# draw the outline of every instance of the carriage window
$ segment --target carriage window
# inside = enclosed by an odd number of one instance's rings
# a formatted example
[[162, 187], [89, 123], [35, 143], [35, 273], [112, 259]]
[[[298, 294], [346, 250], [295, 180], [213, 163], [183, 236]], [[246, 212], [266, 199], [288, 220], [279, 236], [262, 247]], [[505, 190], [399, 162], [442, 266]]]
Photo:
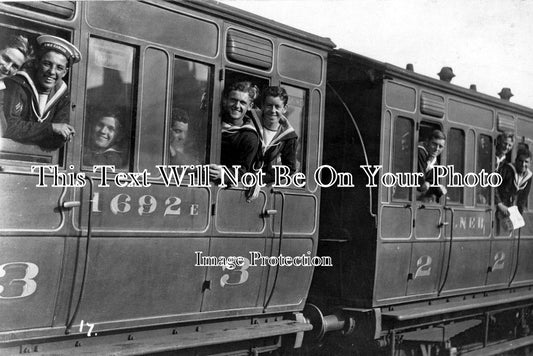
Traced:
[[[433, 167], [442, 163], [442, 152], [450, 143], [449, 139], [443, 142], [441, 138], [442, 128], [437, 124], [424, 121], [420, 123], [419, 133], [419, 140], [417, 148], [417, 172], [423, 174], [419, 181], [420, 186], [417, 190], [417, 200], [427, 203], [442, 203], [444, 199], [441, 199], [445, 192], [440, 186], [432, 186], [435, 184], [446, 185], [442, 180], [437, 182], [434, 176], [434, 171]], [[434, 134], [437, 136], [435, 141]], [[434, 131], [436, 130], [440, 131], [440, 133]], [[444, 147], [440, 146], [444, 143]]]
[[[464, 176], [465, 164], [465, 136], [462, 130], [452, 128], [449, 132], [448, 139], [446, 144], [447, 148], [447, 165], [453, 165], [455, 172]], [[450, 187], [448, 190], [448, 201], [456, 203], [463, 203], [463, 187]]]
[[[393, 137], [393, 158], [392, 167], [393, 173], [407, 173], [412, 172], [413, 160], [413, 132], [414, 126], [412, 120], [402, 117], [398, 117], [395, 123]], [[393, 186], [393, 200], [410, 200], [411, 188], [405, 187]]]
[[[492, 164], [492, 139], [490, 136], [482, 134], [478, 136], [477, 149], [476, 171], [479, 173], [482, 169], [489, 174], [492, 170], [491, 168]], [[481, 187], [479, 184], [476, 188], [476, 203], [482, 205], [491, 205], [491, 191], [490, 187]]]
[[306, 90], [286, 85], [281, 86], [286, 90], [289, 97], [287, 107], [286, 115], [291, 125], [294, 129], [298, 137], [296, 155], [296, 171], [302, 171], [302, 167], [305, 167], [304, 156], [305, 149], [304, 145], [305, 125], [305, 120], [307, 113], [306, 107], [307, 99], [307, 94]]
[[[42, 136], [37, 126], [41, 125], [36, 122], [28, 123], [30, 125], [36, 125], [35, 133], [31, 138], [27, 137], [26, 132], [28, 127], [18, 127], [17, 124], [21, 124], [26, 115], [24, 109], [20, 115], [17, 107], [24, 107], [18, 102], [13, 102], [13, 110], [5, 109], [17, 114], [11, 117], [13, 121], [9, 120], [10, 125], [8, 127], [8, 120], [4, 115], [4, 100], [7, 107], [8, 105], [5, 84], [0, 81], [0, 95], [3, 99], [0, 105], [0, 160], [8, 160], [12, 163], [17, 162], [21, 162], [63, 165], [64, 151], [64, 141], [60, 139], [52, 141], [48, 140], [48, 136]], [[9, 28], [4, 27], [0, 27], [0, 43], [7, 44], [11, 37], [21, 35], [27, 38], [30, 44], [34, 49], [37, 46], [36, 39], [41, 33], [51, 34], [69, 40], [70, 36], [68, 32], [56, 29], [51, 29], [40, 24], [36, 29], [34, 24], [30, 25], [21, 20], [10, 19], [14, 27], [16, 25], [21, 27], [32, 26], [32, 32]], [[70, 82], [67, 72], [63, 78], [70, 91]], [[31, 105], [26, 107], [28, 115], [31, 111]], [[45, 116], [49, 121], [49, 116]], [[51, 146], [47, 144], [53, 142]]]
[[103, 164], [115, 165], [116, 168], [127, 168], [130, 160], [131, 135], [132, 129], [134, 101], [133, 84], [133, 73], [134, 59], [136, 50], [132, 47], [98, 38], [89, 38], [89, 51], [87, 81], [87, 101], [85, 119], [83, 157], [82, 162], [84, 166]]
[[169, 144], [167, 157], [169, 164], [205, 164], [207, 160], [208, 144], [209, 116], [211, 105], [211, 81], [212, 70], [209, 66], [180, 58], [175, 58], [174, 63], [174, 78], [171, 114], [168, 125]]

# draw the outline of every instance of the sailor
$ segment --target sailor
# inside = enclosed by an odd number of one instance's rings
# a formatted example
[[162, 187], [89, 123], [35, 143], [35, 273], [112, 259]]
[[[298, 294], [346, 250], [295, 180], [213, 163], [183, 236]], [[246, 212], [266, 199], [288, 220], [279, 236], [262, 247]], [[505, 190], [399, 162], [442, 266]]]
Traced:
[[5, 82], [7, 87], [4, 111], [6, 116], [7, 126], [4, 136], [22, 143], [37, 144], [44, 149], [53, 150], [62, 147], [65, 142], [70, 140], [75, 133], [74, 127], [69, 124], [70, 103], [68, 86], [63, 80], [70, 67], [81, 60], [81, 54], [75, 46], [61, 38], [43, 34], [36, 39], [39, 46], [36, 58], [26, 71], [21, 71]]

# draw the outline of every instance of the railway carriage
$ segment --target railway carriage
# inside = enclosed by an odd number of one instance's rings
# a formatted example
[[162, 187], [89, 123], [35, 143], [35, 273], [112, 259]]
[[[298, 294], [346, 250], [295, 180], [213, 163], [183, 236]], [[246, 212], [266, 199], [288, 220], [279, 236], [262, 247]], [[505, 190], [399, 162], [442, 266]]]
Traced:
[[[0, 41], [10, 34], [24, 34], [33, 42], [40, 33], [62, 37], [79, 47], [83, 60], [67, 72], [71, 102], [70, 121], [78, 134], [60, 150], [50, 151], [0, 137], [1, 225], [0, 238], [0, 354], [231, 354], [362, 354], [497, 354], [532, 344], [533, 266], [533, 202], [530, 196], [524, 215], [527, 226], [509, 233], [498, 228], [492, 187], [461, 180], [438, 202], [418, 201], [416, 185], [399, 183], [417, 169], [417, 143], [437, 128], [448, 136], [439, 164], [452, 168], [461, 177], [493, 172], [495, 139], [501, 131], [512, 131], [516, 138], [513, 159], [519, 147], [533, 148], [533, 110], [343, 50], [323, 38], [210, 1], [65, 2], [16, 2], [0, 4]], [[281, 84], [289, 94], [288, 118], [298, 135], [297, 170], [307, 176], [305, 186], [263, 187], [257, 199], [247, 202], [245, 183], [226, 188], [209, 182], [203, 165], [220, 162], [221, 94], [226, 84], [246, 79], [261, 88]], [[120, 118], [122, 163], [112, 168], [94, 168], [88, 154], [93, 123], [101, 109], [112, 109]], [[187, 112], [190, 166], [179, 183], [169, 167], [172, 111]], [[333, 266], [321, 267], [254, 263], [252, 252], [265, 256], [331, 257]], [[219, 263], [218, 257], [243, 256], [243, 265]], [[375, 173], [375, 187], [363, 167]], [[318, 182], [334, 182], [322, 190]]]
[[[515, 136], [515, 147], [532, 147], [533, 113], [531, 109], [403, 69], [342, 50], [335, 50], [329, 55], [323, 163], [331, 165], [337, 171], [351, 173], [355, 178], [354, 188], [331, 187], [322, 191], [319, 254], [333, 256], [333, 268], [316, 270], [310, 300], [321, 310], [311, 309], [322, 331], [342, 327], [347, 339], [359, 340], [359, 350], [378, 344], [395, 353], [420, 351], [420, 347], [463, 352], [504, 339], [527, 335], [531, 322], [529, 318], [533, 295], [531, 290], [533, 275], [531, 267], [532, 239], [532, 196], [524, 213], [526, 226], [511, 233], [498, 229], [494, 201], [494, 189], [471, 176], [493, 172], [495, 138], [502, 131], [512, 131]], [[447, 137], [446, 146], [438, 164], [454, 168], [456, 180], [443, 179], [448, 186], [447, 196], [439, 202], [424, 202], [417, 199], [417, 184], [391, 180], [390, 175], [417, 171], [417, 143], [422, 141], [435, 129], [441, 129]], [[374, 188], [363, 167], [381, 166]], [[494, 346], [495, 352], [502, 352], [517, 345], [516, 340]], [[329, 319], [320, 317], [322, 312], [333, 312], [339, 318]], [[521, 342], [527, 343], [531, 340], [525, 337]]]
[[[284, 346], [299, 347], [304, 332], [312, 328], [302, 315], [314, 268], [255, 264], [250, 259], [250, 250], [265, 256], [315, 256], [317, 249], [319, 189], [312, 181], [304, 187], [264, 188], [255, 201], [248, 203], [242, 185], [223, 188], [205, 181], [202, 170], [193, 178], [186, 176], [179, 187], [174, 180], [168, 187], [156, 166], [169, 164], [170, 117], [173, 107], [189, 112], [190, 165], [217, 163], [220, 158], [220, 101], [224, 84], [246, 79], [259, 86], [282, 85], [290, 95], [288, 118], [299, 135], [298, 163], [300, 172], [314, 172], [320, 161], [327, 53], [335, 46], [331, 41], [213, 2], [174, 1], [92, 2], [18, 2], [0, 4], [1, 35], [24, 34], [33, 42], [40, 33], [62, 37], [79, 47], [84, 59], [67, 73], [71, 99], [70, 121], [78, 134], [60, 150], [48, 151], [1, 137], [2, 219], [0, 245], [0, 353], [54, 353], [136, 354], [180, 350], [197, 354], [267, 352]], [[123, 133], [120, 148], [124, 156], [124, 165], [94, 171], [91, 162], [85, 158], [92, 121], [98, 110], [111, 107], [120, 113]], [[203, 264], [198, 256], [243, 256], [245, 262], [239, 267]]]

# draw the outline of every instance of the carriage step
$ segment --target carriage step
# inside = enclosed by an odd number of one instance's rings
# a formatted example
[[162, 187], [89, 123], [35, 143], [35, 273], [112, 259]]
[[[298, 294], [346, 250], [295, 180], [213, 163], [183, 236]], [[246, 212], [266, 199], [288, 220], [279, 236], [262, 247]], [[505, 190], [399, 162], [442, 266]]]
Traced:
[[533, 302], [533, 291], [526, 291], [521, 293], [497, 294], [491, 296], [474, 298], [446, 303], [421, 306], [410, 307], [403, 309], [382, 312], [382, 317], [400, 321], [412, 320], [421, 318], [430, 317], [443, 314], [461, 312], [476, 309], [493, 307], [494, 306], [524, 301], [529, 299]]
[[[479, 349], [471, 351], [463, 352], [459, 355], [464, 356], [480, 356], [499, 355], [503, 353], [519, 349], [533, 344], [533, 336], [528, 336], [518, 339], [516, 339], [505, 342], [492, 345]], [[524, 355], [529, 353], [520, 353]]]
[[160, 352], [166, 352], [199, 347], [210, 346], [227, 343], [298, 333], [308, 331], [312, 329], [312, 325], [291, 320], [284, 320], [276, 322], [251, 325], [247, 327], [231, 328], [210, 331], [186, 333], [159, 337], [126, 341], [116, 342], [112, 344], [96, 345], [89, 345], [81, 347], [32, 353], [31, 355], [59, 356], [76, 354], [77, 355], [112, 355], [116, 356], [152, 354]]

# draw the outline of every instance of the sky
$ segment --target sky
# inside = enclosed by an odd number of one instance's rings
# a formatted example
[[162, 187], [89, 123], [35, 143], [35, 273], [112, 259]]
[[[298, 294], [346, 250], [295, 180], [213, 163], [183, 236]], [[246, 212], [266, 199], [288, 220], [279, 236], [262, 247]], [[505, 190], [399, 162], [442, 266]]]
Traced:
[[330, 38], [338, 47], [384, 62], [404, 68], [407, 63], [412, 63], [416, 72], [435, 78], [443, 65], [451, 67], [456, 76], [451, 83], [467, 88], [476, 83], [477, 91], [499, 98], [498, 94], [503, 87], [510, 87], [513, 94], [512, 102], [533, 108], [533, 0], [245, 0], [222, 0], [221, 2], [317, 35]]

